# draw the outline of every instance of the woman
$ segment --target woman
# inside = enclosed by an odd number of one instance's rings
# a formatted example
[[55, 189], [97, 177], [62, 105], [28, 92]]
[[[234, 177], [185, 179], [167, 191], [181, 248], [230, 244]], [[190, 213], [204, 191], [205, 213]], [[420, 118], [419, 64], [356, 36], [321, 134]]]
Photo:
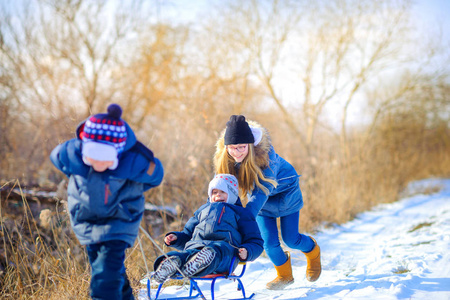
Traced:
[[266, 285], [268, 289], [282, 289], [294, 282], [289, 251], [283, 252], [278, 236], [277, 218], [280, 218], [280, 228], [283, 241], [289, 248], [301, 250], [307, 258], [306, 278], [310, 281], [316, 281], [321, 274], [320, 249], [314, 238], [298, 233], [299, 212], [303, 205], [302, 196], [298, 180], [299, 176], [291, 164], [275, 153], [267, 130], [257, 123], [251, 121], [247, 122], [243, 115], [232, 115], [226, 125], [226, 129], [222, 133], [216, 144], [216, 152], [214, 158], [215, 174], [226, 173], [235, 175], [238, 179], [241, 200], [247, 198], [248, 202], [246, 208], [255, 216], [264, 241], [264, 249], [277, 270], [277, 277]]

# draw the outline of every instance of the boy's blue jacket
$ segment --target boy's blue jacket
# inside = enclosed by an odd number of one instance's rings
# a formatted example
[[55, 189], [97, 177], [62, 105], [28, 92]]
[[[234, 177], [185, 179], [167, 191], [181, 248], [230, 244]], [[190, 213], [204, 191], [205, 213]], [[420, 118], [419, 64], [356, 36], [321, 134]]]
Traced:
[[[72, 228], [82, 245], [102, 242], [110, 240], [122, 240], [132, 246], [136, 239], [143, 214], [145, 201], [143, 193], [149, 189], [158, 186], [163, 178], [163, 168], [161, 163], [158, 159], [153, 157], [153, 153], [137, 140], [134, 133], [126, 122], [127, 136], [125, 149], [119, 156], [119, 163], [117, 169], [103, 172], [97, 172], [91, 167], [83, 163], [81, 151], [83, 143], [79, 137], [84, 125], [83, 121], [77, 128], [77, 137], [57, 146], [51, 153], [50, 158], [56, 167], [69, 177], [68, 190], [68, 207]], [[148, 176], [147, 171], [152, 161], [156, 164], [153, 174]]]
[[257, 224], [254, 218], [242, 205], [239, 198], [234, 205], [220, 202], [208, 202], [200, 207], [188, 221], [181, 232], [171, 232], [167, 234], [177, 234], [177, 240], [170, 246], [180, 250], [194, 249], [200, 247], [211, 245], [218, 247], [225, 253], [230, 253], [230, 257], [238, 254], [237, 248], [246, 248], [248, 252], [247, 261], [252, 261], [259, 257], [263, 250], [263, 241]]

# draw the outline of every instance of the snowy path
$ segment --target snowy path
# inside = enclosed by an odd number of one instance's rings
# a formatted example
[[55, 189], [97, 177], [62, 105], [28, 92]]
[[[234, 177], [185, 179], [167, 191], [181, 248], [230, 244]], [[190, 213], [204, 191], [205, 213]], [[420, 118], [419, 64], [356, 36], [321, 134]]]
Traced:
[[[249, 264], [243, 279], [247, 293], [256, 293], [254, 299], [372, 299], [441, 299], [450, 300], [450, 180], [432, 179], [416, 182], [410, 185], [410, 195], [434, 186], [442, 186], [440, 191], [432, 195], [416, 194], [392, 204], [378, 206], [374, 210], [361, 214], [352, 222], [330, 229], [324, 229], [315, 236], [322, 250], [322, 275], [316, 283], [310, 283], [305, 278], [305, 270], [306, 262], [303, 254], [298, 251], [291, 251], [295, 283], [281, 291], [270, 291], [265, 288], [265, 284], [276, 276], [276, 272], [269, 260], [263, 256]], [[239, 297], [234, 283], [223, 280], [216, 283], [215, 299], [229, 299]], [[178, 290], [174, 286], [164, 289], [164, 295], [184, 294], [185, 290]], [[210, 300], [208, 283], [202, 281], [200, 286]], [[140, 299], [147, 299], [145, 290], [142, 290]]]

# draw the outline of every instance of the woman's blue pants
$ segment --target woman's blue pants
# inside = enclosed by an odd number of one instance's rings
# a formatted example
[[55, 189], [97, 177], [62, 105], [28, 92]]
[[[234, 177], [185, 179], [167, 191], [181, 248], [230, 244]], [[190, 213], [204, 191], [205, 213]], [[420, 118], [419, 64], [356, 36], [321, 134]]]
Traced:
[[[273, 217], [267, 217], [258, 215], [256, 218], [264, 243], [264, 250], [272, 262], [276, 266], [281, 266], [287, 261], [287, 257], [281, 246], [278, 233], [277, 218]], [[286, 216], [280, 217], [280, 227], [282, 240], [289, 248], [301, 250], [303, 252], [311, 252], [315, 245], [314, 241], [308, 236], [298, 233], [299, 219], [299, 212], [297, 212]]]

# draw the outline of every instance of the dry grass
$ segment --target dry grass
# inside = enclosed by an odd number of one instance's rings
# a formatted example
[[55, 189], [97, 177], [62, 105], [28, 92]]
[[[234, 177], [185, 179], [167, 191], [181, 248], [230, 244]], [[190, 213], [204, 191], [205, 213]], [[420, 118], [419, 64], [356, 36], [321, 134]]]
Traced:
[[301, 179], [305, 202], [305, 206], [301, 213], [301, 230], [312, 231], [320, 225], [346, 222], [352, 219], [359, 213], [367, 210], [378, 204], [392, 202], [397, 200], [408, 183], [414, 180], [432, 177], [450, 177], [450, 136], [445, 122], [431, 125], [426, 125], [414, 119], [408, 119], [401, 121], [387, 119], [379, 124], [371, 138], [367, 139], [361, 134], [354, 134], [345, 149], [328, 141], [322, 143], [329, 143], [329, 148], [318, 151], [318, 163], [312, 166], [312, 170], [305, 168], [307, 172]]
[[87, 258], [83, 250], [72, 236], [68, 218], [65, 214], [61, 214], [63, 207], [56, 207], [56, 212], [45, 209], [40, 212], [50, 212], [46, 216], [45, 220], [39, 219], [35, 209], [31, 208], [26, 198], [22, 196], [22, 202], [16, 203], [15, 207], [8, 206], [8, 199], [2, 199], [2, 208], [1, 237], [3, 245], [1, 259], [1, 287], [0, 298], [7, 299], [88, 299], [87, 290], [89, 279], [87, 264]]

